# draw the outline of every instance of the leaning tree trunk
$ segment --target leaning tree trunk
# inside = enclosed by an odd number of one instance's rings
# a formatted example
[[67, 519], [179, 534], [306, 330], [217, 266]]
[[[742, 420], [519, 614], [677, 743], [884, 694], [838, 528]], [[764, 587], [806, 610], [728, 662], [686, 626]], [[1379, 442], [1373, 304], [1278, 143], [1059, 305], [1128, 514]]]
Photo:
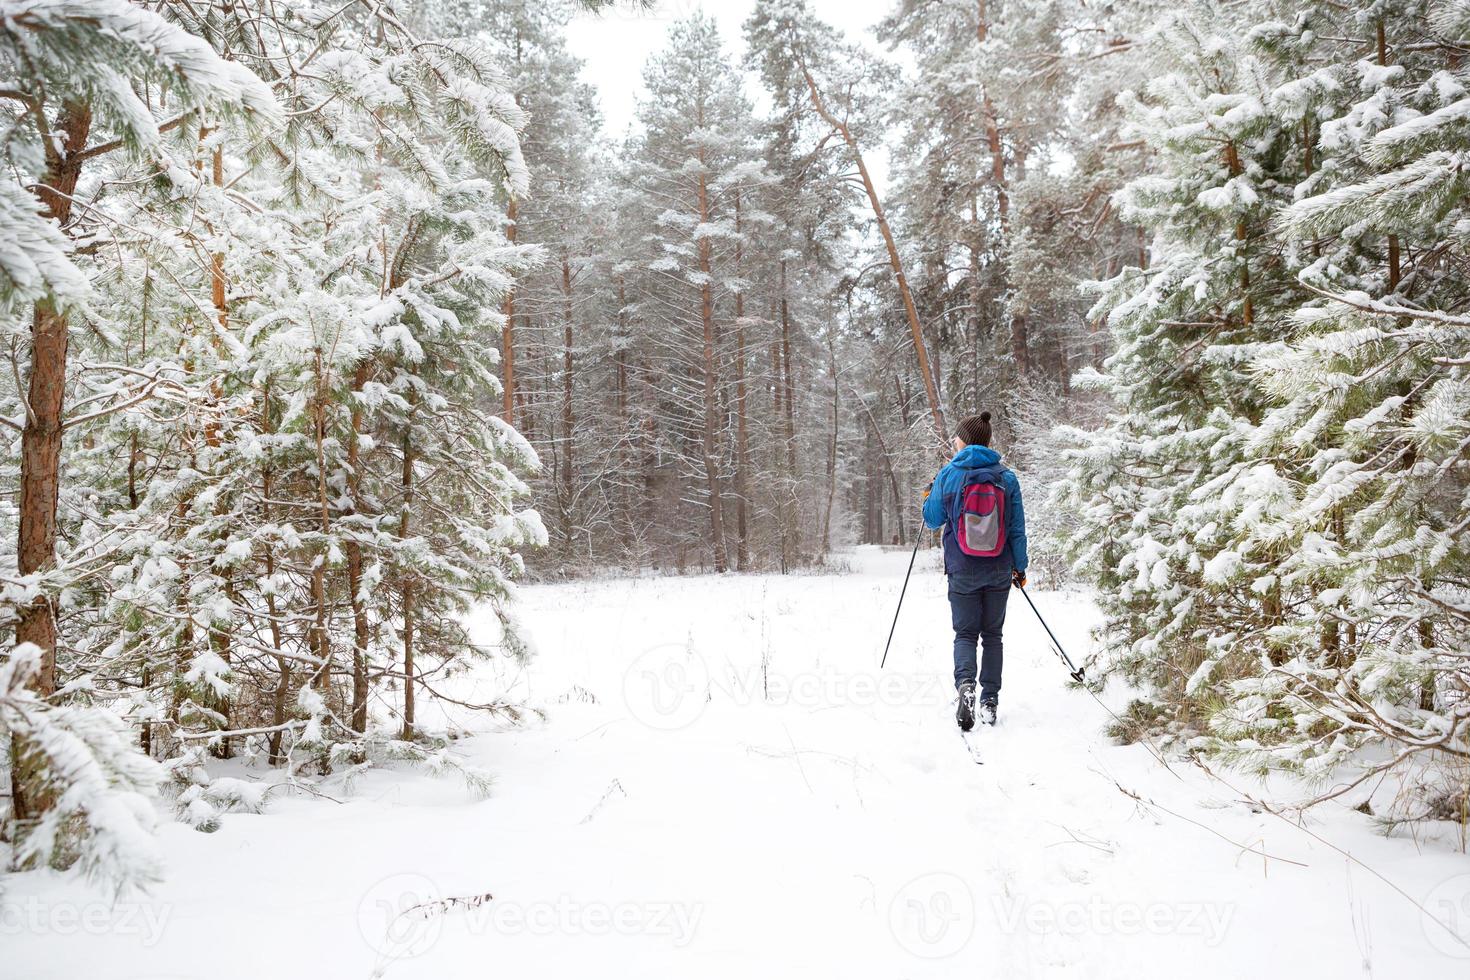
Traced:
[[943, 447], [949, 439], [938, 391], [930, 365], [922, 328], [895, 239], [858, 144], [847, 124], [829, 111], [805, 62], [797, 59], [807, 85], [812, 105], [824, 121], [842, 137], [853, 157], [886, 248], [910, 328], [920, 371], [928, 398], [938, 446]]

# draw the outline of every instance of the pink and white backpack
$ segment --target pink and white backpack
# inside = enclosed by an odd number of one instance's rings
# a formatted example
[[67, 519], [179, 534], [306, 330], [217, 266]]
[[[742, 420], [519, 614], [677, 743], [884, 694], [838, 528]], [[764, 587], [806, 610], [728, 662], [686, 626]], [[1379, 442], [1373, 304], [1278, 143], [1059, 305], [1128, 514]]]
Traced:
[[1005, 530], [1005, 493], [1002, 486], [987, 474], [976, 473], [968, 476], [960, 495], [959, 517], [954, 526], [955, 540], [961, 552], [968, 556], [989, 558], [998, 557], [1002, 552], [1006, 543]]

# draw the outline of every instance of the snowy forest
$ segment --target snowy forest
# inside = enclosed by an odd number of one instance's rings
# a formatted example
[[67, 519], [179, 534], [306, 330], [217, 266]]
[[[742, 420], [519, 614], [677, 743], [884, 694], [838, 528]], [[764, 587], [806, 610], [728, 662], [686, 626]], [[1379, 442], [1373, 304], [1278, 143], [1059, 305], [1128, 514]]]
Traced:
[[[634, 675], [593, 661], [628, 620], [630, 659], [664, 641], [715, 662], [699, 620], [718, 617], [770, 706], [770, 673], [798, 646], [818, 665], [873, 677], [894, 618], [902, 670], [949, 676], [950, 617], [921, 505], [962, 418], [990, 411], [998, 449], [1025, 486], [1033, 590], [1048, 632], [1013, 598], [1007, 632], [1018, 728], [994, 732], [1018, 769], [1102, 766], [1110, 805], [1164, 822], [1188, 851], [1234, 807], [1222, 858], [1292, 876], [1302, 826], [1335, 841], [1317, 862], [1355, 865], [1379, 926], [1346, 960], [1451, 977], [1470, 953], [1470, 3], [1465, 0], [893, 0], [861, 31], [815, 0], [748, 0], [733, 32], [711, 4], [597, 0], [0, 0], [0, 321], [9, 363], [0, 373], [0, 590], [3, 765], [0, 896], [90, 887], [115, 898], [162, 887], [231, 833], [333, 835], [291, 815], [316, 804], [331, 821], [407, 772], [514, 799], [557, 771], [531, 735], [566, 711], [588, 732]], [[660, 32], [627, 127], [610, 127], [568, 31], [595, 18]], [[1075, 965], [1093, 941], [1067, 937], [1010, 970], [1014, 977], [1139, 975]], [[615, 975], [747, 975], [773, 961], [674, 959]], [[600, 769], [584, 823], [634, 803], [635, 779]], [[1413, 963], [1386, 931], [1400, 913], [1451, 959]], [[1166, 789], [1176, 766], [1216, 796], [1181, 823]], [[815, 794], [807, 751], [776, 721], [775, 743]], [[1342, 884], [1279, 884], [1302, 906], [1339, 900]], [[1087, 679], [1069, 684], [1048, 651], [1056, 627]], [[479, 883], [431, 912], [468, 915], [496, 889]], [[891, 775], [842, 727], [831, 749]], [[1127, 852], [1131, 830], [1079, 840], [1088, 852]], [[1071, 699], [1071, 715], [1025, 714], [1023, 697]], [[1054, 734], [1050, 760], [1025, 747], [1025, 718]], [[913, 547], [930, 565], [918, 599], [904, 574]], [[808, 617], [781, 640], [780, 615]]]

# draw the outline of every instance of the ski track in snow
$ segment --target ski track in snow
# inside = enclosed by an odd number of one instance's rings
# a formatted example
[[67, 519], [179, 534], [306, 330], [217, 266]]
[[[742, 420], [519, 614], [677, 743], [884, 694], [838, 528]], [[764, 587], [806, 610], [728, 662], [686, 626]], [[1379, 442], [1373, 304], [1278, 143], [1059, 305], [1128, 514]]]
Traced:
[[[1455, 955], [1413, 906], [1360, 868], [1271, 815], [1254, 813], [1201, 773], [1179, 765], [1176, 779], [1138, 746], [1113, 746], [1102, 732], [1108, 716], [1084, 691], [1071, 690], [1033, 615], [1016, 596], [1009, 609], [1000, 725], [974, 735], [983, 765], [974, 766], [954, 728], [946, 587], [930, 553], [917, 567], [885, 672], [876, 671], [908, 554], [860, 548], [851, 574], [650, 578], [526, 587], [521, 610], [540, 653], [524, 674], [488, 668], [458, 686], [470, 702], [509, 692], [547, 710], [548, 720], [461, 741], [457, 749], [497, 778], [490, 798], [475, 799], [456, 776], [375, 770], [324, 799], [276, 794], [265, 815], [230, 814], [212, 835], [165, 823], [170, 878], [146, 897], [110, 906], [105, 893], [53, 872], [14, 876], [0, 906], [5, 977], [221, 978], [302, 977], [819, 977], [1194, 978], [1251, 976], [1426, 978], [1470, 976], [1470, 954]], [[1380, 838], [1363, 816], [1331, 803], [1312, 812], [1311, 827], [1437, 910], [1470, 926], [1470, 861], [1447, 841]], [[1096, 612], [1084, 594], [1037, 593], [1036, 601], [1076, 660], [1085, 653]], [[1115, 782], [1244, 846], [1124, 796]], [[269, 770], [236, 763], [229, 773], [259, 780]], [[1262, 858], [1261, 849], [1307, 868]]]

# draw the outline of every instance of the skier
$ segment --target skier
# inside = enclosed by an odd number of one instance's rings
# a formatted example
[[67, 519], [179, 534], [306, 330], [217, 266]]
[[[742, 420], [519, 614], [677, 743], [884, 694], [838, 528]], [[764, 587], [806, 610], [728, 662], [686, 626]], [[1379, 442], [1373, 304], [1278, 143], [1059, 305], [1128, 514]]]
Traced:
[[978, 707], [982, 723], [992, 726], [996, 720], [1003, 662], [1002, 631], [1010, 586], [1025, 587], [1028, 558], [1021, 490], [1017, 476], [1001, 463], [1001, 455], [989, 447], [992, 431], [989, 411], [961, 420], [953, 440], [954, 458], [941, 469], [923, 501], [923, 520], [930, 529], [943, 528], [943, 554], [954, 633], [954, 677], [958, 695], [957, 721], [962, 732], [973, 728], [977, 703], [977, 638], [983, 647], [980, 661]]

